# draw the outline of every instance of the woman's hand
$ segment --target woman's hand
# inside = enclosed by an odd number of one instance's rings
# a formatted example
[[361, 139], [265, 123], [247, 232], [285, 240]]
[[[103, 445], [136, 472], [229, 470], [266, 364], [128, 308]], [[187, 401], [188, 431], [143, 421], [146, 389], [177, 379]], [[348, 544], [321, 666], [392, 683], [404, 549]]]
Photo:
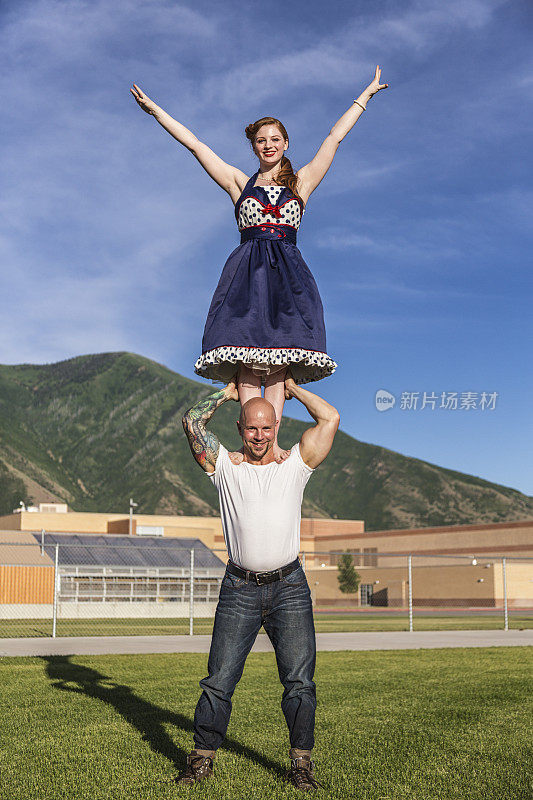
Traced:
[[134, 89], [130, 89], [130, 91], [133, 95], [139, 106], [148, 114], [153, 115], [157, 105], [145, 94], [142, 91], [136, 84], [133, 84]]
[[370, 98], [380, 90], [388, 87], [389, 83], [381, 84], [380, 83], [381, 68], [377, 65], [374, 79], [369, 85], [366, 90]]

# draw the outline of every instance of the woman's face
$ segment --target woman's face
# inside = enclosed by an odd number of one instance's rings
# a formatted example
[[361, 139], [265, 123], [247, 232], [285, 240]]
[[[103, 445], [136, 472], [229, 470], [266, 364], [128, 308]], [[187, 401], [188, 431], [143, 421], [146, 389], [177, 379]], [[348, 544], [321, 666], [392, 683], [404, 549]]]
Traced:
[[254, 143], [254, 150], [260, 161], [262, 170], [270, 168], [279, 162], [288, 146], [288, 142], [284, 140], [282, 133], [277, 126], [268, 124], [262, 126], [258, 131]]

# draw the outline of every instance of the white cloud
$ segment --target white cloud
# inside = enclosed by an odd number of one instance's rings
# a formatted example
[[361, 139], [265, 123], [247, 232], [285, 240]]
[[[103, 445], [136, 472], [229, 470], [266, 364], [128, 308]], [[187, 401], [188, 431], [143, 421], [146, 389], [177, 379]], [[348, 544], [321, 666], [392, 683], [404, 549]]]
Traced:
[[[380, 229], [373, 235], [359, 234], [350, 230], [336, 229], [326, 230], [320, 233], [316, 240], [316, 244], [320, 247], [332, 250], [351, 250], [371, 253], [377, 256], [391, 257], [402, 262], [432, 262], [460, 258], [463, 254], [462, 249], [441, 243], [414, 231], [402, 236], [388, 233]], [[373, 227], [377, 227], [374, 222]]]
[[396, 295], [407, 299], [411, 297], [418, 302], [421, 298], [434, 299], [446, 298], [463, 299], [479, 299], [486, 296], [485, 292], [478, 290], [467, 291], [459, 288], [444, 286], [418, 286], [405, 284], [400, 277], [396, 279], [386, 279], [375, 281], [342, 281], [339, 287], [342, 291], [357, 292], [355, 293], [366, 292], [375, 293], [382, 297], [386, 295]]
[[134, 38], [140, 44], [149, 37], [159, 37], [160, 45], [167, 44], [175, 37], [186, 34], [186, 39], [180, 41], [180, 46], [197, 46], [198, 39], [213, 39], [217, 30], [217, 20], [188, 6], [162, 0], [85, 0], [75, 3], [65, 0], [36, 0], [13, 8], [6, 12], [2, 38], [9, 51], [3, 54], [14, 64], [27, 64], [27, 59], [38, 61], [40, 49], [54, 55], [56, 59], [80, 61], [85, 58], [92, 62], [97, 54], [109, 57], [108, 44]]

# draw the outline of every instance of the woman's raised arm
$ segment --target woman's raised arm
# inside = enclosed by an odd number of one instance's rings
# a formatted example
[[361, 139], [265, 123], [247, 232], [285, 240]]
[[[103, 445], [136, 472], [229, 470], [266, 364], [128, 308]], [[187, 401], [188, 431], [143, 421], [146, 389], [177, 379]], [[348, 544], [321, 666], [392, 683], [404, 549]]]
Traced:
[[137, 85], [133, 84], [134, 89], [129, 89], [138, 104], [145, 112], [153, 116], [175, 139], [186, 147], [196, 158], [213, 180], [231, 196], [235, 203], [248, 179], [248, 178], [241, 170], [225, 162], [210, 148], [202, 142], [185, 126], [173, 118], [148, 97]]
[[304, 203], [306, 203], [310, 195], [322, 180], [330, 166], [340, 143], [355, 124], [363, 112], [369, 99], [381, 89], [388, 87], [388, 84], [380, 84], [381, 68], [377, 65], [374, 79], [352, 105], [335, 124], [312, 160], [297, 172], [299, 180], [299, 193]]

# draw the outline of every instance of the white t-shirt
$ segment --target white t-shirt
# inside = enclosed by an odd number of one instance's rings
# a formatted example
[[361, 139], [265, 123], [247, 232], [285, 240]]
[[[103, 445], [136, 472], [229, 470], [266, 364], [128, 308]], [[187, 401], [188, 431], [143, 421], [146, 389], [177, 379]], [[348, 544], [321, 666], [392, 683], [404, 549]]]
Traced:
[[221, 443], [214, 472], [208, 475], [218, 490], [224, 538], [230, 559], [242, 568], [257, 571], [268, 571], [284, 566], [294, 560], [298, 555], [300, 547], [300, 531], [301, 509], [304, 488], [314, 470], [305, 464], [300, 453], [298, 442], [291, 449], [290, 456], [280, 464], [274, 461], [266, 465], [254, 465], [244, 461], [236, 466], [230, 460], [227, 450]]

